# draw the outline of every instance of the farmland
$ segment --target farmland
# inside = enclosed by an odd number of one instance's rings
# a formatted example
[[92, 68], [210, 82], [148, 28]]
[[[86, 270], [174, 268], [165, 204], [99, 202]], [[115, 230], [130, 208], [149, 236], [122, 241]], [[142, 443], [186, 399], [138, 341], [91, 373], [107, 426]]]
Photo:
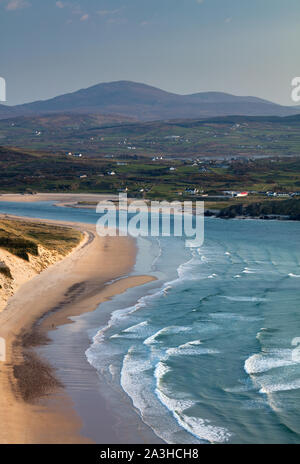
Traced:
[[98, 157], [130, 159], [137, 159], [148, 157], [162, 156], [166, 158], [185, 159], [192, 159], [196, 157], [218, 158], [284, 156], [298, 156], [300, 152], [300, 116], [281, 117], [248, 117], [238, 116], [196, 120], [157, 121], [144, 123], [127, 121], [118, 124], [114, 119], [102, 121], [99, 116], [89, 115], [50, 115], [37, 117], [22, 117], [0, 121], [0, 145], [20, 147], [26, 149], [53, 152], [79, 152], [88, 157]]

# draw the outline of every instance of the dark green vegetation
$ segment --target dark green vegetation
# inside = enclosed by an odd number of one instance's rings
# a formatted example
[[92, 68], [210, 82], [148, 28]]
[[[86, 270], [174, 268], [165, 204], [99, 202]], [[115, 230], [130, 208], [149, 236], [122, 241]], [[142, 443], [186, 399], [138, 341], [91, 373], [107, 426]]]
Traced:
[[291, 200], [277, 201], [270, 201], [258, 202], [252, 203], [247, 205], [243, 204], [232, 205], [225, 209], [221, 210], [218, 216], [222, 218], [233, 218], [237, 216], [250, 217], [257, 217], [265, 219], [276, 217], [276, 218], [281, 217], [286, 219], [295, 220], [300, 220], [300, 200], [289, 199]]
[[[38, 256], [38, 246], [40, 245], [49, 250], [56, 251], [60, 254], [64, 255], [71, 251], [74, 246], [78, 244], [81, 238], [81, 233], [73, 229], [65, 227], [30, 222], [18, 220], [12, 220], [0, 219], [0, 247], [25, 260], [29, 260], [28, 254]], [[0, 272], [4, 273], [6, 268], [0, 266]]]
[[[11, 279], [12, 277], [11, 272], [9, 268], [5, 263], [6, 262], [1, 261], [0, 264], [0, 274], [4, 275], [6, 277]], [[1, 285], [0, 287], [1, 289]]]
[[162, 156], [166, 158], [191, 159], [199, 157], [216, 158], [282, 156], [298, 156], [300, 152], [300, 115], [282, 118], [274, 117], [245, 117], [241, 116], [223, 117], [212, 119], [145, 122], [146, 123], [128, 122], [122, 117], [117, 124], [117, 119], [92, 115], [83, 115], [58, 114], [36, 117], [17, 118], [0, 121], [0, 141], [2, 145], [18, 146], [26, 149], [80, 153], [88, 157], [110, 157], [126, 159], [137, 159], [148, 157]]
[[[197, 199], [202, 198], [208, 201], [211, 208], [211, 197], [221, 196], [225, 190], [248, 191], [256, 192], [249, 196], [247, 202], [260, 201], [267, 198], [261, 192], [272, 191], [286, 193], [300, 191], [300, 157], [282, 158], [240, 159], [228, 161], [204, 161], [196, 163], [183, 160], [160, 160], [152, 161], [146, 158], [135, 160], [108, 159], [97, 157], [87, 157], [79, 158], [58, 153], [54, 154], [21, 150], [1, 147], [0, 152], [0, 193], [11, 192], [27, 193], [42, 192], [91, 193], [116, 193], [127, 190], [128, 197], [142, 197], [150, 199]], [[231, 203], [236, 204], [241, 202], [239, 198], [225, 201], [221, 198], [215, 198], [219, 209], [221, 201], [224, 207]], [[190, 195], [185, 189], [198, 189], [197, 195]], [[116, 175], [109, 175], [113, 171]], [[170, 172], [170, 167], [175, 169]]]

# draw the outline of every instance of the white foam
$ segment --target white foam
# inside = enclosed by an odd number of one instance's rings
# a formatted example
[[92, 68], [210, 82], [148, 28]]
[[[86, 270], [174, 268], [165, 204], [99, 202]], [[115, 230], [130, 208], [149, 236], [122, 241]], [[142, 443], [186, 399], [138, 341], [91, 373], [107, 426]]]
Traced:
[[[213, 426], [200, 418], [182, 414], [182, 418], [176, 417], [177, 411], [172, 411], [176, 422], [170, 414], [164, 414], [161, 400], [154, 392], [152, 383], [153, 367], [153, 359], [156, 359], [156, 353], [152, 351], [161, 347], [158, 339], [160, 335], [169, 335], [192, 331], [192, 327], [172, 326], [165, 327], [152, 334], [146, 320], [121, 331], [126, 322], [126, 318], [140, 309], [148, 305], [149, 301], [163, 295], [167, 298], [170, 290], [185, 280], [196, 280], [205, 279], [207, 273], [199, 273], [199, 266], [205, 266], [208, 261], [205, 255], [200, 255], [200, 250], [192, 252], [192, 258], [177, 268], [178, 277], [165, 283], [154, 293], [141, 297], [136, 304], [113, 312], [107, 325], [97, 332], [92, 344], [86, 354], [90, 363], [96, 367], [101, 373], [105, 366], [105, 361], [109, 362], [109, 373], [113, 378], [119, 371], [121, 376], [120, 382], [123, 389], [131, 399], [135, 408], [139, 411], [142, 419], [152, 427], [156, 434], [169, 443], [177, 443], [179, 438], [181, 443], [196, 443], [196, 438], [191, 437], [190, 433], [198, 438], [215, 442], [227, 441], [227, 437], [225, 429]], [[115, 337], [139, 338], [140, 333], [146, 329], [150, 331], [144, 335], [148, 336], [144, 341], [144, 351], [131, 347], [123, 358], [121, 370], [114, 370], [113, 366], [117, 361], [113, 358], [114, 353], [120, 354], [117, 349], [123, 349], [119, 345], [111, 343], [107, 347], [105, 342], [107, 331], [112, 328], [121, 330]], [[155, 369], [158, 385], [170, 369], [164, 361], [171, 355], [200, 353], [216, 353], [218, 352], [200, 347], [201, 340], [193, 340], [175, 348], [165, 348], [157, 354], [160, 360]], [[179, 403], [183, 410], [195, 404], [191, 403]], [[145, 345], [150, 345], [152, 354], [147, 358]]]
[[155, 376], [159, 385], [166, 374], [171, 371], [171, 369], [168, 365], [161, 361], [156, 365], [155, 374]]
[[214, 273], [208, 276], [209, 279], [213, 279], [213, 278], [217, 277], [217, 274]]
[[145, 329], [148, 325], [148, 321], [144, 321], [140, 323], [123, 330], [119, 333], [111, 336], [108, 338], [113, 339], [119, 338], [136, 339], [145, 338]]
[[176, 326], [169, 326], [161, 329], [146, 339], [143, 343], [146, 345], [150, 345], [158, 343], [157, 338], [158, 336], [163, 335], [175, 334], [183, 332], [188, 332], [192, 330], [192, 328], [190, 327]]
[[243, 296], [237, 297], [239, 296], [234, 297], [228, 296], [221, 296], [221, 298], [224, 298], [230, 301], [241, 302], [266, 302], [270, 300], [263, 298]]
[[[152, 367], [150, 360], [141, 358], [140, 354], [132, 347], [124, 358], [121, 373], [121, 385], [123, 389], [131, 399], [135, 408], [139, 411], [144, 422], [149, 425], [158, 436], [168, 443], [177, 443], [180, 436], [180, 443], [199, 443], [184, 430], [180, 426], [169, 414], [164, 414], [161, 403], [152, 389], [152, 384], [150, 378], [145, 382], [145, 376], [151, 375]], [[161, 381], [170, 368], [161, 361], [157, 367], [157, 373]]]
[[193, 346], [197, 346], [202, 344], [201, 340], [193, 340], [195, 341], [191, 341], [179, 346], [179, 348], [183, 348], [188, 347], [192, 345]]
[[249, 385], [236, 385], [236, 386], [224, 388], [223, 390], [226, 392], [232, 393], [236, 393], [238, 394], [243, 393], [249, 391], [253, 389], [253, 385], [251, 388]]
[[211, 425], [210, 421], [187, 414], [187, 410], [193, 407], [197, 404], [190, 400], [180, 400], [169, 397], [158, 388], [157, 387], [156, 393], [161, 403], [165, 405], [169, 411], [171, 411], [173, 415], [181, 427], [182, 427], [190, 433], [201, 440], [205, 440], [211, 443], [223, 443], [229, 440], [231, 435], [225, 428], [217, 426]]
[[269, 371], [271, 369], [293, 365], [298, 364], [292, 360], [292, 350], [288, 349], [286, 350], [275, 350], [268, 352], [270, 353], [255, 354], [249, 357], [245, 362], [244, 367], [246, 372], [250, 375], [257, 374]]
[[221, 353], [217, 350], [206, 348], [195, 348], [197, 347], [192, 348], [192, 346], [187, 346], [187, 344], [174, 348], [170, 348], [166, 350], [166, 354], [169, 358], [170, 356], [185, 355], [199, 355], [214, 354], [218, 354]]
[[260, 318], [259, 317], [251, 316], [245, 316], [240, 314], [232, 313], [211, 313], [208, 315], [212, 318], [216, 319], [244, 321], [252, 322], [260, 320]]
[[144, 327], [148, 325], [148, 321], [144, 321], [140, 323], [139, 323], [124, 330], [124, 332], [134, 332], [138, 329], [142, 327]]
[[246, 267], [242, 272], [245, 274], [254, 274], [257, 272], [254, 270], [250, 269]]
[[257, 333], [256, 338], [258, 340], [260, 340], [263, 334], [266, 330], [269, 330], [266, 328], [261, 328], [259, 332]]
[[289, 277], [296, 278], [300, 278], [300, 275], [292, 274], [294, 273], [289, 273]]
[[[93, 338], [93, 342], [90, 347], [86, 352], [87, 359], [91, 364], [95, 366], [95, 360], [97, 348], [105, 341], [106, 332], [112, 327], [118, 324], [123, 319], [134, 313], [147, 305], [150, 300], [158, 298], [163, 295], [167, 295], [172, 286], [186, 279], [197, 279], [200, 277], [196, 275], [191, 275], [191, 271], [193, 271], [197, 263], [199, 264], [199, 259], [197, 259], [196, 251], [191, 251], [192, 258], [186, 262], [180, 265], [177, 269], [178, 278], [174, 280], [164, 283], [155, 293], [151, 293], [141, 297], [136, 304], [113, 312], [107, 325], [99, 330]], [[110, 338], [121, 338], [122, 334], [115, 334]], [[160, 254], [162, 249], [160, 248]]]
[[170, 291], [173, 287], [170, 285], [169, 285], [165, 287], [163, 291], [165, 295], [169, 292], [169, 289]]
[[134, 350], [132, 347], [125, 356], [123, 360], [123, 366], [121, 372], [121, 385], [123, 389], [128, 395], [131, 399], [134, 405], [141, 413], [145, 410], [150, 406], [149, 402], [150, 398], [146, 393], [146, 389], [144, 388], [145, 380], [145, 371], [152, 369], [151, 363], [149, 359], [139, 359], [134, 356]]
[[287, 391], [300, 389], [300, 380], [296, 380], [289, 383], [276, 383], [265, 386], [264, 386], [258, 391], [261, 393], [268, 394], [281, 391]]

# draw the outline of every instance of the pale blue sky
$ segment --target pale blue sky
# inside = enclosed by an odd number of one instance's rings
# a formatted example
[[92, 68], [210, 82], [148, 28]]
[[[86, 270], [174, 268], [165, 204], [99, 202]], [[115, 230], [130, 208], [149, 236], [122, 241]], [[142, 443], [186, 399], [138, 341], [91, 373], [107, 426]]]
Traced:
[[239, 95], [254, 95], [285, 104], [293, 104], [290, 98], [292, 77], [300, 75], [300, 0], [88, 0], [0, 0], [0, 75], [7, 80], [7, 104], [13, 104], [48, 98], [102, 82], [117, 80], [130, 80], [147, 83], [164, 89], [182, 94], [209, 90], [230, 92]]

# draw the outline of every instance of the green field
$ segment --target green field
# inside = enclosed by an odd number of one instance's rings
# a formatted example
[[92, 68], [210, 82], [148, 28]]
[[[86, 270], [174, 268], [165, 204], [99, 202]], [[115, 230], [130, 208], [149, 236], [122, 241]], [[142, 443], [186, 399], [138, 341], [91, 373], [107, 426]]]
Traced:
[[[42, 192], [91, 193], [116, 193], [126, 190], [129, 197], [138, 197], [152, 199], [166, 199], [170, 200], [179, 199], [202, 198], [204, 194], [210, 197], [223, 195], [224, 190], [249, 191], [253, 192], [246, 201], [261, 199], [262, 192], [271, 191], [286, 193], [300, 191], [300, 158], [296, 157], [286, 158], [236, 159], [224, 162], [214, 161], [204, 161], [197, 163], [184, 160], [129, 160], [125, 162], [117, 159], [109, 159], [97, 157], [89, 158], [77, 158], [56, 153], [35, 152], [9, 148], [0, 148], [0, 193], [11, 192], [27, 193]], [[185, 190], [195, 188], [199, 191], [197, 195], [189, 195]], [[223, 199], [216, 200], [219, 204]], [[236, 202], [238, 198], [229, 201]], [[115, 175], [108, 175], [113, 171]], [[212, 200], [207, 198], [208, 203]]]
[[94, 115], [62, 115], [45, 116], [9, 119], [0, 121], [0, 144], [53, 152], [81, 152], [84, 156], [95, 157], [116, 157], [124, 159], [136, 159], [161, 155], [167, 158], [177, 158], [214, 157], [226, 158], [237, 157], [287, 156], [296, 156], [300, 154], [300, 116], [281, 117], [248, 117], [238, 116], [196, 120], [159, 121], [143, 123], [129, 122], [118, 124], [112, 119], [111, 123], [106, 122], [101, 123], [101, 118]]
[[[27, 193], [42, 192], [87, 193], [114, 193], [125, 192], [132, 198], [177, 200], [194, 199], [205, 199], [207, 208], [220, 209], [241, 203], [239, 198], [220, 198], [226, 190], [249, 191], [250, 195], [242, 201], [246, 205], [256, 202], [272, 201], [266, 195], [267, 190], [283, 193], [300, 192], [300, 116], [284, 117], [222, 117], [204, 120], [161, 121], [142, 123], [124, 121], [120, 124], [113, 120], [109, 123], [94, 115], [49, 115], [37, 117], [19, 118], [0, 121], [0, 143], [5, 146], [0, 147], [0, 193], [11, 192]], [[192, 195], [187, 191], [196, 189], [196, 195]], [[279, 202], [283, 198], [275, 198]]]

